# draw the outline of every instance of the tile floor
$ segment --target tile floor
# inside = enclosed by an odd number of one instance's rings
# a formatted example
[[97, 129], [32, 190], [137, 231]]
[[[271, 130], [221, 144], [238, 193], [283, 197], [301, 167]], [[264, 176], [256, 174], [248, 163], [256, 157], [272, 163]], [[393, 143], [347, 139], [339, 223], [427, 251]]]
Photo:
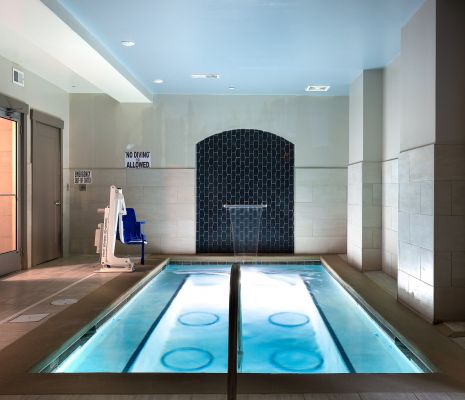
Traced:
[[391, 277], [385, 273], [381, 271], [370, 271], [364, 273], [368, 278], [380, 286], [384, 290], [388, 293], [395, 298], [397, 298], [397, 285], [396, 280]]
[[[103, 274], [95, 273], [98, 262], [94, 256], [79, 256], [55, 261], [45, 264], [38, 268], [13, 274], [0, 278], [0, 350], [7, 346], [54, 315], [65, 309], [68, 305], [57, 306], [50, 303], [54, 300], [67, 298], [80, 299], [112, 279], [119, 274]], [[45, 317], [35, 322], [11, 322], [16, 318], [23, 318], [32, 314], [49, 314]]]
[[[367, 277], [392, 296], [392, 297], [397, 298], [397, 281], [385, 273], [381, 271], [370, 271], [364, 273]], [[457, 338], [451, 336], [451, 340], [460, 346], [465, 349], [465, 335], [461, 331]], [[440, 325], [437, 325], [437, 328], [442, 331], [444, 330], [440, 328]], [[463, 322], [459, 324], [464, 324]]]

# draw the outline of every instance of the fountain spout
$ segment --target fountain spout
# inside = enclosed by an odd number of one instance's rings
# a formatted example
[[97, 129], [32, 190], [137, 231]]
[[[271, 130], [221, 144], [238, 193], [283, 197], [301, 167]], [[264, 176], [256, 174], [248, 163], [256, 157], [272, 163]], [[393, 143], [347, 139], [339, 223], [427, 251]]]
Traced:
[[240, 204], [242, 205], [225, 204], [223, 207], [228, 211], [231, 223], [231, 235], [233, 243], [234, 255], [237, 256], [257, 255], [260, 232], [262, 213], [267, 208], [267, 204], [251, 205]]

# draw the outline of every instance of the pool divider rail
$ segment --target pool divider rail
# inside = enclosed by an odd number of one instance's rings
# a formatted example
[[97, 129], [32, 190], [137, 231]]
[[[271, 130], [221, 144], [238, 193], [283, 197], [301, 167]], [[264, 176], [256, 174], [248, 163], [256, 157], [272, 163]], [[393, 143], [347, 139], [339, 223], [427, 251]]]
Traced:
[[227, 400], [236, 400], [237, 390], [237, 372], [241, 362], [242, 356], [241, 331], [240, 304], [240, 279], [241, 273], [239, 263], [234, 263], [231, 268], [230, 279], [229, 310], [228, 346], [228, 365], [227, 388]]

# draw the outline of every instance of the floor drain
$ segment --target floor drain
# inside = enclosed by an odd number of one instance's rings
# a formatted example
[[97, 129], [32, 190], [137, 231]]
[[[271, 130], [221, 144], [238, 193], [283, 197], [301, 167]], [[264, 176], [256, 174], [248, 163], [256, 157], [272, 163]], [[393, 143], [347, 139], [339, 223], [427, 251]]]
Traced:
[[56, 299], [51, 302], [52, 305], [59, 306], [74, 304], [78, 302], [78, 300], [77, 299], [69, 298], [66, 298], [62, 299]]
[[17, 323], [37, 322], [45, 318], [50, 314], [46, 313], [43, 313], [41, 314], [24, 314], [17, 317], [8, 322]]

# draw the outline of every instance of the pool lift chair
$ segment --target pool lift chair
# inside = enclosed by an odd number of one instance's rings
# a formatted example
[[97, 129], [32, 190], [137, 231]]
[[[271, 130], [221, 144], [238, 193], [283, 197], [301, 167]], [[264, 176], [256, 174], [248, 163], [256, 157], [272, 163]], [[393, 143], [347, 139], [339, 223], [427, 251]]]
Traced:
[[115, 245], [117, 239], [126, 244], [140, 244], [142, 248], [141, 255], [141, 264], [144, 264], [144, 245], [147, 243], [141, 229], [143, 221], [136, 221], [134, 209], [130, 208], [126, 208], [122, 189], [112, 185], [110, 188], [110, 204], [104, 209], [98, 209], [97, 212], [104, 214], [104, 222], [98, 224], [95, 234], [95, 240], [96, 252], [100, 254], [100, 260], [101, 268], [98, 272], [131, 272], [135, 270], [133, 262], [128, 258], [119, 258], [114, 255]]

